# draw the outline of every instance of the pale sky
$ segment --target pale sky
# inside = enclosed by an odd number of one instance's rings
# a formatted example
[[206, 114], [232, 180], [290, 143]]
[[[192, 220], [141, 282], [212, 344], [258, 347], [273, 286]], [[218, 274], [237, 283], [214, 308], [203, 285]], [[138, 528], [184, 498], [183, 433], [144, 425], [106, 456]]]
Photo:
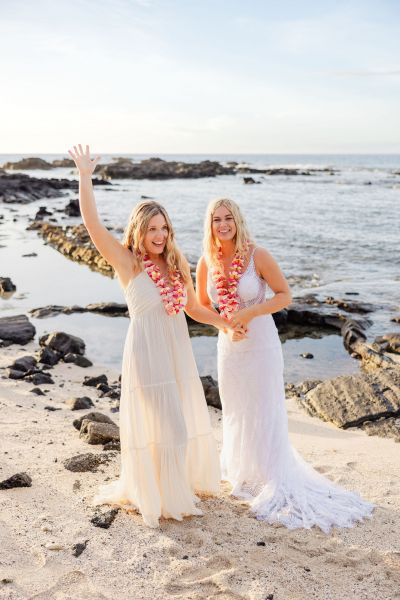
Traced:
[[0, 153], [64, 153], [73, 143], [89, 143], [96, 153], [400, 153], [400, 0], [355, 1], [237, 0], [0, 0], [1, 131]]

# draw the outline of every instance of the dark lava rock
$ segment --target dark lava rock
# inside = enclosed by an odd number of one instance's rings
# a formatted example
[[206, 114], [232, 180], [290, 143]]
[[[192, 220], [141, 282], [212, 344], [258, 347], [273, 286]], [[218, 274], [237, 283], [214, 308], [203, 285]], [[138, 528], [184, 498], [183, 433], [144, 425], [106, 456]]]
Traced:
[[198, 163], [189, 163], [173, 161], [168, 161], [158, 158], [143, 159], [140, 163], [133, 163], [132, 161], [124, 159], [110, 164], [100, 166], [99, 172], [102, 177], [109, 179], [156, 179], [161, 180], [179, 178], [191, 178], [214, 177], [218, 175], [226, 175], [235, 173], [235, 168], [224, 166], [215, 161], [204, 160]]
[[85, 540], [85, 542], [75, 544], [72, 548], [72, 555], [75, 557], [79, 557], [83, 552], [86, 548], [87, 544], [89, 540]]
[[18, 315], [14, 316], [4, 317], [0, 318], [0, 339], [5, 340], [24, 345], [25, 344], [35, 337], [36, 330], [34, 326], [33, 326], [25, 315]]
[[80, 437], [86, 442], [91, 445], [104, 444], [110, 441], [117, 441], [120, 439], [119, 434], [119, 428], [113, 423], [96, 422], [83, 419], [80, 431]]
[[71, 199], [67, 205], [65, 207], [64, 211], [68, 216], [73, 217], [80, 217], [81, 215], [80, 207], [78, 199]]
[[114, 440], [112, 440], [103, 445], [103, 450], [106, 451], [112, 450], [119, 451], [121, 450], [120, 441]]
[[32, 317], [37, 318], [42, 318], [51, 317], [66, 311], [66, 307], [58, 305], [49, 305], [47, 306], [29, 310], [29, 312]]
[[108, 423], [112, 424], [116, 426], [115, 424], [108, 416], [98, 412], [91, 412], [73, 421], [73, 426], [80, 431], [83, 420], [85, 420], [102, 423]]
[[36, 257], [39, 255], [35, 252], [30, 252], [32, 253], [22, 254], [22, 257]]
[[106, 512], [96, 514], [91, 520], [91, 522], [94, 526], [106, 529], [110, 527], [114, 520], [120, 509], [118, 508], [114, 508]]
[[52, 216], [53, 214], [53, 212], [49, 211], [46, 206], [40, 206], [39, 209], [35, 215], [34, 220], [37, 221], [43, 221], [46, 216]]
[[25, 376], [24, 380], [32, 383], [37, 386], [37, 385], [46, 384], [54, 384], [54, 381], [49, 374], [42, 372], [38, 372]]
[[9, 368], [21, 371], [25, 373], [36, 367], [37, 361], [33, 356], [27, 355], [17, 359], [11, 364]]
[[104, 393], [108, 392], [112, 389], [108, 384], [101, 382], [94, 387], [100, 391]]
[[96, 387], [99, 383], [108, 384], [108, 380], [106, 375], [104, 374], [100, 374], [102, 375], [94, 376], [90, 377], [88, 376], [84, 378], [83, 385]]
[[35, 394], [38, 395], [45, 395], [45, 394], [39, 387], [35, 387], [30, 390], [30, 392]]
[[79, 354], [71, 353], [69, 353], [65, 355], [63, 359], [65, 363], [73, 363], [83, 368], [86, 368], [92, 366], [93, 364], [89, 359]]
[[365, 313], [369, 313], [375, 311], [377, 307], [375, 305], [368, 303], [364, 303], [356, 301], [350, 301], [342, 299], [336, 299], [330, 296], [325, 299], [325, 303], [329, 305], [334, 305], [343, 310], [347, 312]]
[[63, 464], [66, 469], [73, 472], [96, 472], [99, 465], [109, 462], [110, 456], [106, 454], [100, 454], [87, 453], [83, 454], [80, 454], [65, 460]]
[[368, 421], [376, 421], [383, 417], [387, 418], [400, 416], [400, 368], [380, 368], [373, 372], [342, 376], [322, 382], [308, 392], [298, 397], [299, 402], [311, 415], [333, 423], [337, 426], [345, 429], [351, 427], [359, 426]]
[[222, 408], [221, 403], [218, 386], [216, 381], [210, 376], [203, 376], [200, 378], [202, 383], [204, 392], [206, 399], [207, 404], [216, 408], [220, 409]]
[[244, 184], [258, 184], [262, 183], [260, 181], [256, 181], [253, 177], [243, 177], [243, 180]]
[[95, 303], [89, 304], [85, 307], [85, 311], [92, 312], [109, 316], [129, 316], [128, 309], [126, 304], [117, 303], [113, 302], [109, 302], [105, 303]]
[[18, 369], [7, 368], [6, 371], [6, 376], [11, 379], [19, 380], [24, 378], [26, 374], [25, 372]]
[[85, 350], [85, 342], [80, 338], [64, 332], [54, 332], [43, 336], [39, 340], [40, 345], [47, 347], [54, 351], [59, 352], [63, 356], [69, 353], [74, 353], [83, 355]]
[[47, 405], [43, 408], [51, 412], [61, 410], [61, 408], [52, 406], [51, 405]]
[[49, 347], [45, 346], [40, 349], [36, 354], [38, 362], [44, 364], [48, 365], [53, 366], [58, 363], [61, 357], [60, 353], [53, 351]]
[[301, 357], [307, 359], [313, 359], [314, 357], [313, 353], [305, 352], [300, 354]]
[[[18, 203], [25, 204], [36, 200], [59, 197], [64, 195], [64, 190], [73, 190], [78, 191], [78, 181], [74, 180], [53, 178], [52, 179], [32, 177], [26, 174], [20, 173], [16, 173], [8, 174], [4, 171], [0, 171], [0, 201], [7, 203]], [[94, 178], [93, 185], [110, 185], [110, 183], [105, 181]]]
[[16, 291], [16, 287], [15, 285], [9, 277], [0, 277], [0, 296], [3, 297], [9, 297]]
[[19, 473], [14, 475], [7, 479], [0, 482], [0, 490], [4, 490], [9, 489], [20, 487], [31, 487], [32, 483], [32, 479], [28, 474], [24, 473]]
[[397, 317], [393, 317], [391, 320], [391, 321], [396, 323], [400, 323], [400, 316], [395, 316]]
[[93, 402], [92, 401], [89, 397], [77, 397], [65, 400], [65, 404], [72, 410], [77, 410], [88, 409], [94, 406]]

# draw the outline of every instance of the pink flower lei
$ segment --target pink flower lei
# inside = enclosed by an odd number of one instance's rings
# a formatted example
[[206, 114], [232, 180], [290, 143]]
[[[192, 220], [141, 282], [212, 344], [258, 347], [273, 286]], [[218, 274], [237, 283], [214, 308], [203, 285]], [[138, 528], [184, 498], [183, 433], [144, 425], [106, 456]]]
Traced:
[[237, 288], [240, 277], [243, 271], [244, 261], [244, 257], [237, 251], [233, 258], [227, 278], [225, 275], [222, 263], [222, 251], [220, 248], [218, 255], [218, 266], [212, 270], [212, 279], [216, 288], [218, 297], [218, 305], [221, 316], [226, 319], [230, 320], [239, 307], [239, 300], [237, 292]]
[[153, 263], [146, 253], [143, 257], [143, 261], [144, 269], [155, 284], [159, 290], [160, 295], [166, 311], [168, 315], [178, 314], [185, 307], [185, 288], [180, 274], [177, 270], [170, 274], [168, 279], [162, 275], [160, 268]]

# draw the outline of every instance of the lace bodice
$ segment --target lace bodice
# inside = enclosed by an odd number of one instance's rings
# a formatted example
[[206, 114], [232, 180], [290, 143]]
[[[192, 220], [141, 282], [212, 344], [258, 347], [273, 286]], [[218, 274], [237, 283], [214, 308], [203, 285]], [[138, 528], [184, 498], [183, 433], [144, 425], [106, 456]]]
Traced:
[[[257, 274], [254, 259], [255, 248], [250, 257], [248, 265], [246, 269], [240, 278], [237, 290], [240, 303], [238, 308], [242, 309], [255, 304], [259, 304], [265, 301], [267, 293], [270, 289], [262, 278]], [[212, 279], [212, 271], [210, 267], [208, 271], [207, 292], [210, 299], [214, 304], [218, 305], [218, 295]]]

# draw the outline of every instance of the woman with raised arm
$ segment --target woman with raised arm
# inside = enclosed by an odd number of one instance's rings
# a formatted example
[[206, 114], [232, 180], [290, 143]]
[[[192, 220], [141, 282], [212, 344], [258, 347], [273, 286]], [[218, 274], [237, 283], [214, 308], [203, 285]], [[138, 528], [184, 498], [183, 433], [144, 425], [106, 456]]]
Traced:
[[202, 386], [192, 352], [184, 311], [196, 320], [220, 327], [226, 327], [224, 320], [199, 305], [196, 300], [188, 264], [176, 245], [172, 225], [165, 209], [158, 203], [149, 200], [134, 207], [121, 244], [102, 224], [97, 213], [91, 178], [100, 157], [91, 160], [88, 145], [85, 152], [79, 144], [70, 154], [79, 170], [80, 180], [80, 207], [84, 223], [94, 244], [104, 258], [113, 266], [125, 293], [130, 315], [130, 323], [124, 347], [120, 412], [121, 472], [118, 480], [101, 488], [95, 499], [96, 504], [115, 504], [139, 510], [145, 523], [151, 527], [158, 527], [160, 516], [182, 520], [182, 516], [203, 514], [196, 504], [195, 491], [212, 494], [218, 492], [220, 477], [218, 457]]
[[197, 293], [200, 303], [212, 312], [214, 305], [218, 305], [220, 314], [234, 326], [245, 332], [245, 337], [238, 333], [229, 336], [220, 331], [218, 342], [218, 378], [223, 414], [223, 447], [221, 457], [222, 477], [232, 484], [232, 495], [249, 501], [254, 517], [271, 523], [280, 523], [289, 528], [309, 528], [315, 525], [327, 533], [332, 526], [349, 527], [372, 512], [373, 506], [355, 494], [342, 489], [318, 473], [301, 458], [289, 442], [283, 375], [283, 362], [281, 345], [272, 315], [290, 304], [291, 296], [288, 284], [273, 257], [252, 241], [240, 209], [232, 200], [222, 199], [210, 203], [207, 210], [204, 235], [204, 253], [197, 267]]

